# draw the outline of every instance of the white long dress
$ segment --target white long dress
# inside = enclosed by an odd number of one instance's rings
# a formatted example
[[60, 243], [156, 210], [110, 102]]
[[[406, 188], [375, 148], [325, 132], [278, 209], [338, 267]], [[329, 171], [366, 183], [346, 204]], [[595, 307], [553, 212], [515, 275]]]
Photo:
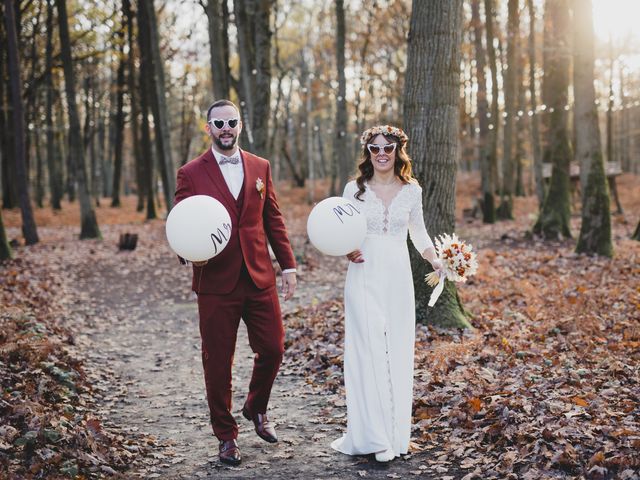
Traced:
[[354, 196], [358, 189], [354, 180], [346, 185], [343, 196], [351, 200], [356, 208], [361, 208], [367, 219], [367, 236], [361, 248], [364, 263], [349, 262], [344, 291], [345, 317], [344, 374], [347, 409], [347, 430], [345, 435], [331, 443], [331, 448], [350, 455], [368, 454], [392, 449], [396, 456], [407, 453], [410, 439], [413, 384], [415, 328], [414, 291], [407, 241], [407, 231], [414, 246], [420, 253], [433, 244], [426, 231], [423, 216], [421, 187], [416, 183], [404, 184], [387, 208], [365, 182], [366, 189], [359, 202]]

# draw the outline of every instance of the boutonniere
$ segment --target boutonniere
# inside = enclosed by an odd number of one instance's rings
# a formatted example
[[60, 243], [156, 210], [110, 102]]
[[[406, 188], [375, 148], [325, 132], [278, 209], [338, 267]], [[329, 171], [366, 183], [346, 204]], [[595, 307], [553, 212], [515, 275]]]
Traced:
[[256, 189], [260, 195], [261, 199], [264, 198], [265, 185], [261, 178], [258, 178], [256, 181]]

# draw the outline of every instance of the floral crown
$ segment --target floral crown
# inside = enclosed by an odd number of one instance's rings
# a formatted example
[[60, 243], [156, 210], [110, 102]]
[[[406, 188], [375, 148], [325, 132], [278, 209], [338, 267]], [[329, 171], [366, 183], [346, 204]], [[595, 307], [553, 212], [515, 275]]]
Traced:
[[378, 125], [365, 130], [362, 134], [360, 139], [361, 145], [366, 145], [371, 138], [376, 136], [380, 134], [385, 135], [393, 136], [399, 139], [401, 145], [405, 145], [408, 140], [408, 137], [404, 131], [400, 128], [389, 125]]

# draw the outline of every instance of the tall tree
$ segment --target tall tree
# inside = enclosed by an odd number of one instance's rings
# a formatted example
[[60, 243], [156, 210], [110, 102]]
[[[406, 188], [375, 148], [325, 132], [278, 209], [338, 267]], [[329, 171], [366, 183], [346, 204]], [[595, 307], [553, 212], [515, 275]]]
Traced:
[[518, 77], [517, 72], [520, 66], [518, 59], [519, 13], [519, 0], [508, 0], [508, 27], [507, 50], [507, 62], [504, 93], [505, 97], [505, 116], [503, 151], [501, 198], [501, 203], [498, 209], [498, 216], [502, 219], [513, 219], [513, 199], [515, 188], [515, 176], [516, 168], [514, 152], [515, 126], [515, 121], [517, 110], [517, 94], [518, 88], [517, 81]]
[[485, 197], [483, 208], [485, 211], [483, 215], [486, 223], [493, 223], [496, 218], [496, 211], [494, 195], [498, 180], [498, 173], [497, 169], [498, 157], [498, 143], [500, 122], [499, 117], [499, 100], [498, 77], [496, 51], [494, 44], [494, 0], [484, 0], [486, 25], [485, 29], [487, 54], [491, 76], [491, 122], [488, 128], [491, 130], [489, 155], [491, 183], [487, 188], [491, 188], [491, 194]]
[[540, 142], [539, 121], [539, 117], [537, 113], [537, 96], [535, 72], [536, 68], [536, 14], [533, 0], [527, 0], [527, 4], [529, 13], [529, 37], [528, 41], [529, 67], [529, 93], [531, 109], [533, 114], [530, 119], [531, 123], [531, 142], [533, 157], [533, 169], [535, 180], [535, 189], [538, 200], [539, 208], [542, 208], [544, 197], [543, 170], [542, 163], [542, 155]]
[[[10, 160], [15, 158], [14, 124], [11, 120], [12, 116], [11, 87], [11, 75], [6, 74], [8, 59], [8, 49], [4, 47], [0, 49], [0, 147], [3, 155], [1, 167], [1, 173], [0, 177], [2, 182], [2, 208], [10, 209], [15, 208], [18, 204], [18, 198], [15, 162]], [[6, 37], [7, 33], [5, 27], [5, 22], [0, 21], [0, 44], [6, 45], [8, 41]]]
[[545, 82], [548, 88], [549, 101], [547, 105], [549, 118], [548, 140], [544, 157], [551, 159], [553, 165], [549, 188], [538, 219], [533, 228], [533, 232], [547, 239], [556, 239], [560, 237], [571, 238], [570, 225], [570, 193], [569, 164], [572, 156], [569, 138], [566, 106], [568, 102], [569, 72], [571, 57], [569, 46], [569, 0], [547, 0], [545, 15], [550, 16], [550, 45], [546, 49], [548, 57], [545, 72]]
[[485, 74], [486, 68], [486, 53], [482, 42], [483, 34], [482, 23], [480, 15], [480, 0], [473, 0], [471, 5], [472, 11], [472, 23], [474, 30], [474, 41], [476, 65], [476, 76], [478, 89], [477, 96], [477, 113], [479, 125], [479, 135], [478, 139], [481, 175], [482, 201], [483, 223], [495, 223], [494, 189], [491, 172], [491, 142], [488, 117], [489, 107], [487, 96], [487, 87]]
[[613, 253], [611, 231], [610, 200], [605, 172], [594, 84], [594, 36], [591, 0], [572, 0], [573, 10], [574, 40], [573, 44], [575, 116], [576, 120], [576, 156], [579, 161], [583, 188], [582, 201], [582, 223], [576, 249], [579, 253], [596, 254], [611, 257]]
[[130, 109], [130, 127], [134, 156], [138, 198], [137, 211], [143, 211], [146, 197], [146, 188], [144, 179], [143, 165], [144, 161], [142, 157], [139, 127], [140, 108], [138, 96], [138, 88], [136, 80], [136, 73], [135, 62], [137, 49], [134, 39], [134, 15], [131, 9], [131, 5], [130, 0], [122, 0], [123, 15], [126, 22], [127, 30], [127, 41], [129, 48], [127, 59], [128, 62], [127, 67], [128, 74], [127, 78], [128, 94]]
[[[525, 147], [525, 138], [529, 129], [528, 124], [528, 117], [524, 115], [526, 108], [526, 86], [524, 82], [524, 78], [526, 59], [520, 47], [518, 47], [518, 61], [517, 84], [518, 98], [515, 133], [516, 137], [515, 156], [516, 175], [515, 182], [515, 195], [519, 197], [526, 196], [524, 181], [524, 164], [528, 154]], [[521, 37], [519, 37], [517, 42], [521, 43]]]
[[152, 151], [149, 117], [150, 110], [151, 82], [152, 71], [151, 58], [149, 54], [149, 35], [145, 34], [147, 29], [146, 24], [146, 15], [142, 11], [139, 3], [138, 8], [138, 43], [140, 54], [140, 90], [141, 136], [141, 152], [143, 160], [143, 164], [141, 169], [144, 178], [143, 183], [146, 192], [147, 208], [146, 219], [152, 219], [156, 218], [156, 213], [153, 184], [154, 172], [154, 159]]
[[96, 217], [91, 202], [86, 174], [82, 135], [75, 94], [75, 78], [72, 60], [66, 4], [65, 0], [56, 0], [61, 48], [61, 56], [63, 65], [65, 81], [65, 87], [69, 120], [69, 155], [71, 159], [70, 163], [77, 182], [81, 214], [81, 230], [80, 239], [97, 238], [101, 236]]
[[334, 139], [333, 160], [334, 164], [337, 168], [337, 181], [338, 179], [337, 193], [341, 194], [347, 182], [350, 168], [350, 159], [347, 132], [346, 78], [345, 75], [345, 40], [346, 34], [344, 0], [335, 0], [336, 16], [336, 54], [337, 66], [338, 88], [336, 100], [336, 122], [334, 132]]
[[166, 208], [169, 210], [173, 204], [173, 197], [175, 189], [175, 179], [171, 145], [169, 120], [163, 65], [160, 50], [160, 43], [156, 15], [153, 0], [140, 0], [138, 4], [139, 22], [139, 36], [145, 35], [148, 40], [146, 52], [141, 49], [141, 55], [150, 57], [150, 106], [154, 118], [156, 151], [163, 187], [163, 192]]
[[112, 192], [112, 200], [111, 207], [120, 207], [120, 194], [122, 179], [123, 149], [125, 116], [124, 111], [125, 71], [128, 60], [124, 52], [125, 42], [124, 33], [126, 26], [126, 17], [124, 17], [125, 12], [123, 12], [123, 23], [116, 36], [118, 44], [118, 52], [119, 62], [116, 77], [116, 102], [115, 123], [114, 170]]
[[16, 21], [13, 0], [4, 0], [4, 15], [7, 40], [8, 70], [10, 81], [12, 112], [12, 119], [14, 127], [14, 148], [16, 171], [16, 176], [22, 219], [22, 230], [27, 246], [39, 242], [37, 231], [30, 200], [27, 173], [25, 145], [26, 135], [24, 120], [24, 111], [21, 86], [22, 82], [18, 49], [18, 41], [16, 29]]
[[[462, 12], [462, 0], [433, 0], [429, 2], [414, 0], [411, 13], [404, 97], [404, 115], [416, 176], [423, 188], [423, 202], [425, 209], [427, 229], [432, 236], [453, 232], [455, 227], [455, 182], [458, 151], [459, 87], [460, 75]], [[423, 280], [427, 271], [427, 263], [411, 249], [416, 299], [416, 317], [418, 321], [448, 326], [466, 327], [470, 325], [454, 284], [448, 281], [438, 302], [433, 309], [428, 310], [429, 290]]]
[[54, 28], [53, 19], [54, 11], [53, 0], [47, 0], [46, 37], [45, 76], [45, 93], [46, 97], [45, 108], [46, 148], [51, 207], [55, 210], [61, 210], [61, 201], [63, 194], [63, 187], [61, 171], [62, 166], [58, 148], [55, 142], [53, 120], [53, 110], [54, 92], [53, 77], [52, 73], [53, 69], [53, 42]]
[[205, 5], [201, 3], [206, 13], [208, 20], [208, 28], [210, 52], [210, 59], [211, 75], [215, 99], [222, 99], [229, 98], [231, 79], [229, 64], [228, 18], [228, 8], [226, 0], [208, 0]]
[[271, 18], [271, 11], [273, 0], [234, 0], [235, 21], [238, 34], [238, 51], [240, 59], [240, 96], [243, 109], [243, 120], [250, 147], [259, 155], [266, 155], [268, 148], [271, 92], [271, 38], [272, 34], [270, 26]]

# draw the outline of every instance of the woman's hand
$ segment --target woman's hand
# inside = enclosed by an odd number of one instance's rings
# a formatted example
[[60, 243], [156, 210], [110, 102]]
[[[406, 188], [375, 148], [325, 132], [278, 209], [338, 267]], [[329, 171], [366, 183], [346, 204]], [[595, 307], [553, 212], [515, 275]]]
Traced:
[[194, 266], [199, 267], [201, 267], [207, 264], [208, 262], [208, 260], [204, 260], [206, 261], [194, 261], [192, 262]]
[[364, 259], [360, 250], [353, 250], [355, 251], [349, 253], [346, 255], [349, 260], [354, 263], [363, 263]]
[[432, 267], [437, 273], [441, 268], [442, 270], [443, 266], [442, 261], [436, 258], [430, 261]]

